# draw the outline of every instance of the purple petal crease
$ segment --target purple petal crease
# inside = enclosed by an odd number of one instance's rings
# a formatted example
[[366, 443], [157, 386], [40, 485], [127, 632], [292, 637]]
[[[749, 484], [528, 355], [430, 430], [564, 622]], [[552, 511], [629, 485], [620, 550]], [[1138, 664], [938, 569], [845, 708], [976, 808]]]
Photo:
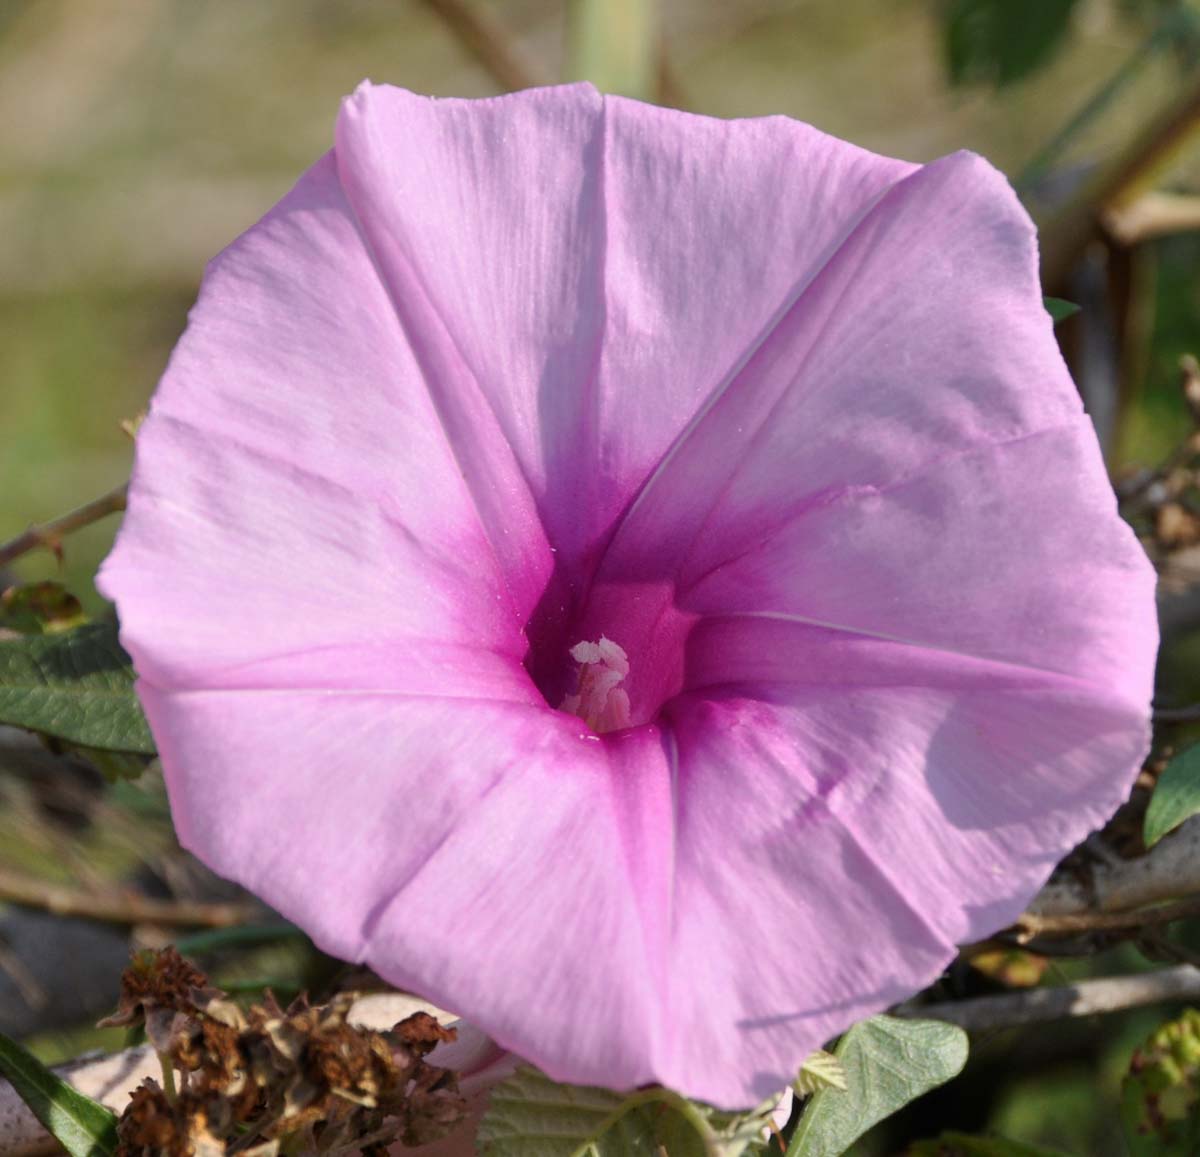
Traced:
[[366, 83], [342, 104], [333, 147], [263, 219], [216, 258], [141, 430], [126, 520], [99, 583], [117, 605], [184, 845], [307, 930], [319, 946], [459, 1014], [557, 1079], [626, 1089], [655, 1081], [726, 1108], [752, 1105], [790, 1082], [805, 1054], [851, 1023], [923, 988], [966, 942], [1012, 922], [1061, 857], [1123, 801], [1146, 749], [1156, 634], [1152, 569], [1117, 510], [1099, 450], [1041, 304], [1035, 231], [1002, 174], [965, 152], [920, 167], [874, 155], [782, 117], [727, 122], [667, 111], [571, 85], [479, 101], [436, 100]]

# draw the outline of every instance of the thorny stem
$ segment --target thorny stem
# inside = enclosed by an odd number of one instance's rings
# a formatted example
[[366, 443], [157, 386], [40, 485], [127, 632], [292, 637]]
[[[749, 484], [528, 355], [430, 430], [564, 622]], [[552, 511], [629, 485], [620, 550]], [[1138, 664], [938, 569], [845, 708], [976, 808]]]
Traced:
[[29, 528], [21, 534], [0, 545], [0, 567], [6, 566], [20, 557], [38, 548], [45, 548], [58, 555], [61, 549], [61, 541], [64, 536], [126, 509], [128, 485], [123, 484], [108, 493], [61, 517]]

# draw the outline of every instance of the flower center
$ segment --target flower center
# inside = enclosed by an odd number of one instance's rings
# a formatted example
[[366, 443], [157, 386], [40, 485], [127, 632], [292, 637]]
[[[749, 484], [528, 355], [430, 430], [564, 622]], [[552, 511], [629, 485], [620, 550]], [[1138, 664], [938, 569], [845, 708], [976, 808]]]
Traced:
[[596, 735], [630, 727], [630, 702], [627, 692], [620, 687], [630, 670], [627, 654], [618, 644], [602, 635], [598, 642], [583, 641], [572, 647], [568, 653], [578, 665], [578, 683], [576, 693], [566, 695], [559, 710], [574, 714], [583, 719]]

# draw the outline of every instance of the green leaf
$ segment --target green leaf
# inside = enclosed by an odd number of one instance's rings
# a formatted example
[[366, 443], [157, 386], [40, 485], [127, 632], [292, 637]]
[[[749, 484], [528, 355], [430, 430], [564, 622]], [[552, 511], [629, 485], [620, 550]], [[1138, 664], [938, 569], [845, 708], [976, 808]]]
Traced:
[[980, 82], [1003, 86], [1024, 78], [1052, 58], [1065, 41], [1070, 27], [1070, 18], [1078, 0], [943, 0], [944, 24], [944, 50], [951, 81], [955, 84]]
[[814, 1093], [804, 1110], [787, 1151], [788, 1157], [838, 1157], [874, 1125], [920, 1096], [956, 1076], [966, 1063], [968, 1046], [966, 1034], [958, 1027], [940, 1022], [879, 1016], [855, 1025], [841, 1038], [834, 1052], [846, 1072], [848, 1087], [844, 1092], [832, 1087]]
[[1159, 777], [1144, 818], [1143, 838], [1147, 848], [1151, 847], [1190, 817], [1200, 812], [1200, 743], [1186, 749], [1173, 758]]
[[657, 1157], [664, 1150], [673, 1157], [739, 1157], [757, 1142], [773, 1108], [773, 1102], [746, 1114], [725, 1114], [690, 1102], [662, 1088], [626, 1095], [596, 1088], [558, 1084], [534, 1068], [524, 1067], [493, 1089], [476, 1138], [478, 1153], [487, 1157]]
[[115, 629], [107, 624], [91, 624], [69, 632], [0, 640], [0, 722], [100, 750], [154, 754], [154, 743], [133, 689], [134, 674], [131, 662], [118, 643]]
[[947, 1132], [935, 1139], [918, 1142], [905, 1150], [905, 1157], [1063, 1157], [1061, 1152], [997, 1137], [964, 1134], [956, 1132]]
[[106, 1157], [116, 1152], [118, 1142], [116, 1129], [117, 1118], [109, 1109], [79, 1092], [44, 1066], [17, 1043], [0, 1032], [0, 1072], [42, 1124], [72, 1157]]
[[1200, 1149], [1200, 1012], [1189, 1008], [1179, 1019], [1161, 1025], [1134, 1054], [1122, 1086], [1121, 1111], [1129, 1151], [1135, 1157], [1193, 1157]]
[[1081, 307], [1077, 304], [1063, 299], [1045, 296], [1043, 300], [1045, 309], [1050, 315], [1055, 325], [1056, 325], [1082, 311]]

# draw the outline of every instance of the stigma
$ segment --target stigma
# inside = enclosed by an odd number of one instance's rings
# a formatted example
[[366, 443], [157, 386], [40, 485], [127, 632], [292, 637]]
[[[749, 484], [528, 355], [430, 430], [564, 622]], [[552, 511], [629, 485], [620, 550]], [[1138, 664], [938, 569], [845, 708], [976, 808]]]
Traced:
[[577, 692], [565, 697], [559, 709], [580, 716], [596, 735], [630, 727], [630, 701], [627, 693], [621, 686], [630, 670], [627, 654], [619, 645], [602, 635], [598, 642], [583, 641], [572, 647], [568, 653], [578, 665]]

